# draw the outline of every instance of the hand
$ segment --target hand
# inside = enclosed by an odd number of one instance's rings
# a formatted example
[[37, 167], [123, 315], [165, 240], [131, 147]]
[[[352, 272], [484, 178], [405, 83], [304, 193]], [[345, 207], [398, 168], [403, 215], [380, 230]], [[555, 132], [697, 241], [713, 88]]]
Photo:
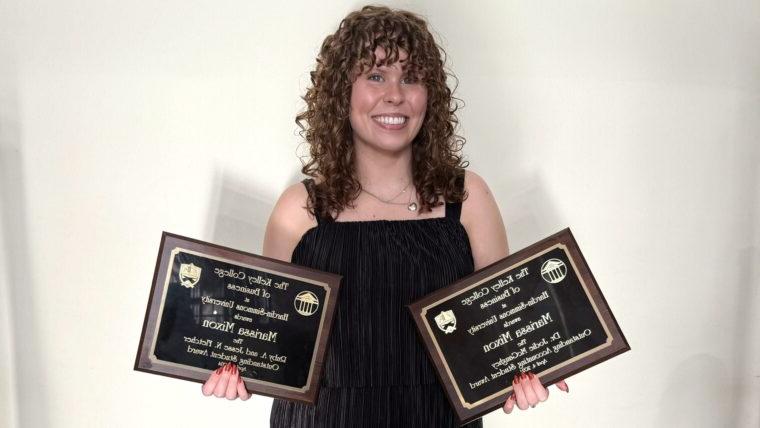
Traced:
[[251, 394], [247, 390], [239, 374], [239, 371], [236, 365], [232, 363], [228, 363], [214, 371], [202, 387], [202, 393], [206, 396], [213, 395], [220, 398], [223, 397], [232, 400], [239, 398], [244, 401], [249, 399]]
[[[513, 392], [507, 399], [503, 407], [503, 411], [508, 414], [512, 412], [516, 403], [519, 409], [524, 410], [548, 399], [549, 393], [548, 389], [543, 386], [537, 376], [530, 372], [526, 373], [518, 373], [513, 380]], [[561, 391], [569, 392], [569, 388], [564, 380], [561, 380], [555, 384]]]

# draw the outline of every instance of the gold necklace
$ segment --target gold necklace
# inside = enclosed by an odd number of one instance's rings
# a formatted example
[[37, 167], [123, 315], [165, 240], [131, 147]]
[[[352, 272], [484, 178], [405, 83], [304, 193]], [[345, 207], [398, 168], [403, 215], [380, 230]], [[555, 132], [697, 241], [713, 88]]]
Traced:
[[409, 201], [405, 203], [391, 202], [398, 197], [406, 191], [410, 183], [406, 183], [408, 184], [398, 194], [391, 198], [386, 200], [383, 199], [362, 187], [361, 190], [379, 201], [386, 204], [399, 205], [406, 205], [408, 210], [413, 212], [417, 210], [418, 206], [417, 206], [416, 202], [412, 202], [412, 196], [410, 192]]

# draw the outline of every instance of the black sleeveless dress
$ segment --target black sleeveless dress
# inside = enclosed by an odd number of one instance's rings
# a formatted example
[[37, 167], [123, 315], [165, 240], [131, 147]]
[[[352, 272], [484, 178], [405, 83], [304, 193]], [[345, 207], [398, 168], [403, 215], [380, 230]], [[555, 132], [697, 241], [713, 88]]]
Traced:
[[[447, 203], [445, 217], [416, 220], [383, 220], [340, 222], [318, 219], [318, 225], [306, 231], [292, 253], [292, 263], [342, 275], [342, 283], [317, 403], [313, 406], [275, 398], [271, 411], [270, 422], [271, 428], [355, 427], [457, 427], [458, 423], [415, 330], [414, 323], [406, 305], [473, 272], [473, 261], [468, 236], [459, 219], [461, 203]], [[314, 190], [312, 179], [307, 178], [304, 182], [311, 198]], [[469, 428], [482, 427], [482, 420], [465, 425]]]

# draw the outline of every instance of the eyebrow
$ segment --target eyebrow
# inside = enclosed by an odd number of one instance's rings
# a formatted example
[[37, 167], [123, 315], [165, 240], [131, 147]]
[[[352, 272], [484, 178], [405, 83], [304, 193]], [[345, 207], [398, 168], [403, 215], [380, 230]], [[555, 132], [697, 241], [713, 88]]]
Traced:
[[[380, 65], [376, 64], [371, 68], [373, 69], [377, 69], [379, 70], [392, 68], [391, 66], [387, 65]], [[407, 68], [405, 63], [401, 65], [401, 70], [403, 71]]]

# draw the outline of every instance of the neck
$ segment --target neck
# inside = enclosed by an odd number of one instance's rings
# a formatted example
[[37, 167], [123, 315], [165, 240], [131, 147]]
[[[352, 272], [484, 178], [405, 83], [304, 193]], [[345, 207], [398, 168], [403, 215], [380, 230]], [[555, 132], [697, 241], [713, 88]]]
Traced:
[[382, 152], [370, 149], [362, 145], [355, 145], [355, 168], [357, 176], [362, 186], [376, 194], [386, 196], [399, 190], [408, 184], [412, 183], [412, 152], [411, 147], [400, 152]]

